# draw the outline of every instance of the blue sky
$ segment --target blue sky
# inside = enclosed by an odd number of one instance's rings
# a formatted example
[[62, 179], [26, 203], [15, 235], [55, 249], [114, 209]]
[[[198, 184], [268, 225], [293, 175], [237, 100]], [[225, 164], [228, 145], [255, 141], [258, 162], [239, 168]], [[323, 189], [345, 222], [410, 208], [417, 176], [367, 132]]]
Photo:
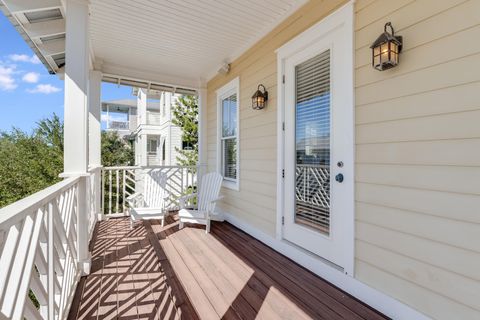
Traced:
[[[34, 55], [32, 51], [3, 14], [0, 13], [0, 30], [2, 41], [0, 48], [0, 131], [9, 131], [14, 126], [30, 133], [35, 126], [36, 122], [55, 113], [63, 119], [64, 82], [55, 75], [50, 75], [45, 67]], [[103, 83], [102, 88], [102, 100], [122, 99], [126, 98], [133, 99], [130, 87], [119, 87], [115, 85]]]

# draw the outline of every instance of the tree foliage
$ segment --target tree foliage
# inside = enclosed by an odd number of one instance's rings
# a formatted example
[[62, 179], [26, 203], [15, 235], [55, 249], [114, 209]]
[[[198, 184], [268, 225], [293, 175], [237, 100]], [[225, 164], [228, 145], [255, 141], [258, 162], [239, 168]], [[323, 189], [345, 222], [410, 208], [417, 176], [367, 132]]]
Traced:
[[[63, 122], [55, 113], [51, 118], [40, 120], [31, 135], [14, 127], [10, 132], [0, 132], [0, 208], [43, 189], [61, 180], [58, 175], [63, 171], [63, 152], [64, 148], [63, 131]], [[133, 163], [133, 151], [130, 145], [116, 134], [102, 132], [102, 160], [104, 166], [129, 165]]]
[[183, 166], [193, 166], [197, 164], [198, 158], [198, 102], [197, 97], [190, 95], [180, 96], [177, 102], [173, 107], [172, 111], [173, 113], [173, 118], [172, 123], [182, 129], [182, 139], [183, 143], [189, 146], [189, 149], [182, 149], [175, 147], [176, 151], [180, 154], [177, 158], [178, 163]]
[[0, 132], [0, 207], [16, 201], [60, 181], [59, 175], [63, 169], [63, 141], [54, 136], [63, 133], [63, 127], [58, 116], [53, 115], [52, 119], [45, 119], [38, 122], [33, 134], [28, 134], [14, 127], [10, 132]]
[[128, 166], [134, 164], [134, 152], [132, 146], [126, 141], [119, 136], [116, 132], [112, 131], [102, 131], [101, 146], [102, 151], [101, 155], [102, 159], [102, 165], [106, 167], [113, 166]]

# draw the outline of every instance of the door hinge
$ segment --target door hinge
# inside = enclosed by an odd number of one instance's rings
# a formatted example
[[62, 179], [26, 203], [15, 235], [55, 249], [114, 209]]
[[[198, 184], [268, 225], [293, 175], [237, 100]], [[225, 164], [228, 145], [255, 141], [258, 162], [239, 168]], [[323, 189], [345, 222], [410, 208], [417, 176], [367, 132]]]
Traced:
[[285, 171], [286, 170], [282, 169], [282, 178], [285, 178]]
[[285, 122], [282, 122], [282, 130], [285, 131]]
[[283, 75], [282, 78], [282, 83], [285, 84], [285, 75]]
[[284, 220], [285, 220], [283, 215], [282, 218], [282, 225], [284, 225]]

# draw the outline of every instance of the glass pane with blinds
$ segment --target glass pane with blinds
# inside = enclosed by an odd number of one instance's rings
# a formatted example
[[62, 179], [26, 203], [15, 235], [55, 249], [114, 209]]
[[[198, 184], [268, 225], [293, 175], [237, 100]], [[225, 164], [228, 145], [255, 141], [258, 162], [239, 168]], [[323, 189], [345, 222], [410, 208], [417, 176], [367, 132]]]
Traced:
[[228, 138], [223, 140], [222, 139], [223, 159], [223, 176], [228, 179], [232, 179], [237, 180], [237, 149], [236, 138]]
[[313, 228], [328, 236], [330, 229], [330, 123], [330, 49], [320, 54], [296, 66], [295, 71], [296, 82], [295, 87], [296, 91], [295, 104], [296, 137], [295, 141], [296, 145], [295, 190], [295, 222]]
[[237, 97], [235, 93], [227, 98], [222, 100], [222, 137], [230, 137], [236, 135], [237, 113]]

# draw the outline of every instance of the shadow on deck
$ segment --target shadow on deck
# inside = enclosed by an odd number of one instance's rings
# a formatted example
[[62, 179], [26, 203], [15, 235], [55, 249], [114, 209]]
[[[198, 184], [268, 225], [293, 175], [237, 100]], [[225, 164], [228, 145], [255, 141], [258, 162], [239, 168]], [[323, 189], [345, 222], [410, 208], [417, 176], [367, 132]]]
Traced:
[[138, 223], [131, 231], [128, 218], [112, 219], [98, 223], [91, 245], [92, 257], [92, 270], [90, 275], [82, 278], [77, 290], [69, 319], [220, 319], [385, 319], [386, 317], [253, 238], [227, 223], [213, 223], [211, 234], [205, 234], [205, 230], [190, 226], [178, 231], [178, 222], [171, 216], [163, 229], [157, 222]]

